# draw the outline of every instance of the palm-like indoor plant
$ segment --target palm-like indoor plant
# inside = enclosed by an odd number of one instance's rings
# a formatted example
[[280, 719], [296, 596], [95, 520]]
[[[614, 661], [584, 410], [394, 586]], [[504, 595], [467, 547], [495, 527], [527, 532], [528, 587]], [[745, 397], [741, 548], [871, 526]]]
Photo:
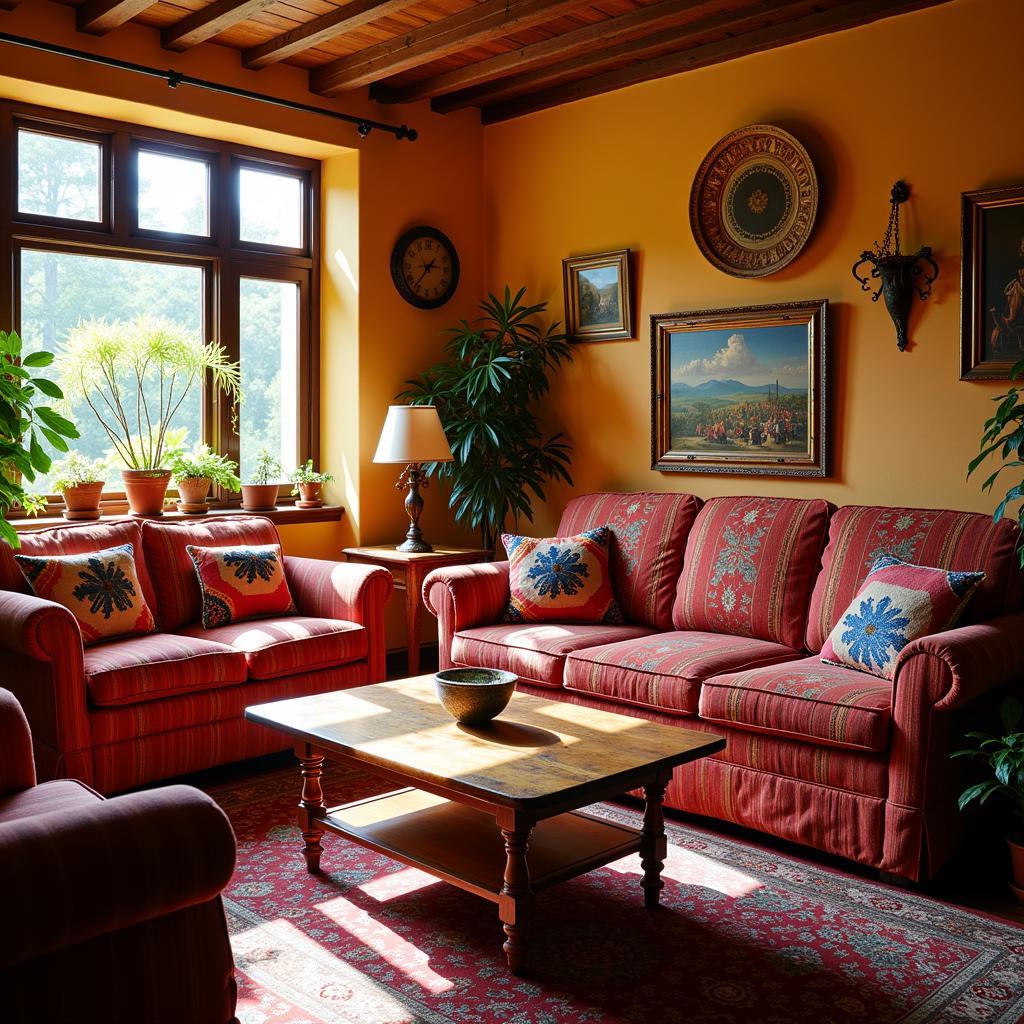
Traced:
[[568, 470], [570, 446], [561, 433], [544, 435], [535, 408], [549, 389], [549, 375], [572, 356], [570, 346], [556, 323], [543, 328], [537, 321], [546, 304], [523, 304], [524, 287], [513, 296], [507, 286], [501, 298], [491, 294], [479, 305], [484, 315], [472, 323], [465, 321], [448, 332], [452, 335], [446, 346], [447, 359], [427, 369], [400, 397], [412, 404], [436, 405], [454, 456], [454, 462], [426, 464], [423, 471], [451, 481], [450, 505], [460, 523], [480, 531], [483, 547], [493, 551], [508, 520], [532, 519], [532, 497], [544, 500], [543, 484], [552, 477], [572, 484]]
[[198, 443], [190, 451], [176, 453], [170, 463], [171, 474], [179, 492], [178, 511], [189, 514], [205, 514], [208, 510], [207, 497], [213, 485], [235, 492], [239, 491], [241, 482], [237, 474], [238, 464], [226, 456], [214, 453], [207, 444]]
[[236, 407], [241, 397], [239, 366], [228, 359], [225, 349], [215, 342], [204, 343], [191, 331], [174, 321], [142, 316], [129, 321], [89, 320], [71, 329], [60, 353], [60, 382], [68, 396], [84, 401], [103, 426], [123, 467], [122, 476], [133, 515], [160, 515], [171, 474], [167, 433], [190, 390], [208, 377], [216, 391], [223, 392]]
[[271, 511], [275, 509], [279, 490], [282, 467], [280, 460], [268, 449], [263, 448], [256, 455], [252, 470], [246, 482], [242, 484], [242, 508], [251, 511]]
[[334, 476], [330, 473], [314, 470], [312, 459], [308, 459], [305, 464], [296, 468], [289, 476], [293, 486], [292, 494], [298, 496], [297, 507], [314, 508], [322, 505], [322, 493], [323, 485], [334, 480]]
[[51, 485], [53, 490], [62, 494], [65, 506], [63, 517], [69, 520], [94, 520], [100, 518], [100, 504], [108, 467], [106, 459], [92, 460], [78, 452], [71, 452], [65, 458], [54, 461], [51, 467]]

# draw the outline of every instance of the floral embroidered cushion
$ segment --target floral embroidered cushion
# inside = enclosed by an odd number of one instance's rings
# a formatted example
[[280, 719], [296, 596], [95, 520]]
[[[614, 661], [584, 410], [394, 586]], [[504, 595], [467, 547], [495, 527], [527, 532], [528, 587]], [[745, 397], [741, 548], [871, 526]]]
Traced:
[[13, 556], [35, 596], [63, 605], [73, 614], [78, 623], [85, 646], [120, 636], [151, 633], [156, 629], [153, 615], [143, 595], [135, 564], [133, 543], [125, 544], [94, 552], [62, 556]]
[[985, 579], [985, 572], [960, 572], [913, 565], [892, 556], [883, 556], [876, 560], [853, 600], [827, 639], [821, 651], [821, 661], [851, 668], [887, 679], [894, 679], [898, 655], [912, 640], [951, 628], [976, 590]]
[[208, 629], [240, 621], [277, 615], [295, 614], [296, 610], [285, 576], [280, 544], [213, 547], [187, 545], [186, 550], [196, 568], [202, 597], [201, 622]]
[[622, 623], [623, 617], [613, 591], [609, 561], [610, 530], [602, 526], [568, 537], [539, 539], [503, 534], [502, 540], [509, 557], [510, 597], [504, 620], [511, 622]]

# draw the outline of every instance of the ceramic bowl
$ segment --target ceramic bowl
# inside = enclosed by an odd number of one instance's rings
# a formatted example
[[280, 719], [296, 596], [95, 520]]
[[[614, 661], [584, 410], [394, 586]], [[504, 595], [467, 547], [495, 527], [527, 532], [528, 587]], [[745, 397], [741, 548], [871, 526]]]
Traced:
[[488, 723], [506, 708], [514, 692], [518, 676], [510, 672], [495, 669], [475, 668], [455, 668], [437, 672], [434, 677], [436, 691], [441, 704], [458, 722], [468, 725], [479, 725]]

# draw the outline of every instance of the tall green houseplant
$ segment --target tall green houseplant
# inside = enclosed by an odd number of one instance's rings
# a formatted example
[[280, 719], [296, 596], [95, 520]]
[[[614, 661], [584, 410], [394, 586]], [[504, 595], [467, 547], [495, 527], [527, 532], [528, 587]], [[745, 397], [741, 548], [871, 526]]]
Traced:
[[572, 361], [571, 349], [557, 323], [542, 327], [537, 321], [547, 304], [525, 304], [523, 287], [513, 296], [508, 286], [501, 298], [491, 294], [479, 305], [483, 315], [472, 323], [464, 321], [450, 331], [445, 360], [427, 369], [400, 397], [412, 404], [435, 404], [453, 452], [454, 462], [425, 465], [426, 473], [451, 481], [450, 505], [458, 522], [480, 532], [483, 546], [492, 551], [508, 521], [533, 518], [532, 499], [544, 500], [544, 484], [553, 478], [572, 484], [568, 469], [571, 447], [560, 432], [546, 436], [538, 420], [537, 405], [550, 389], [549, 377], [563, 362]]

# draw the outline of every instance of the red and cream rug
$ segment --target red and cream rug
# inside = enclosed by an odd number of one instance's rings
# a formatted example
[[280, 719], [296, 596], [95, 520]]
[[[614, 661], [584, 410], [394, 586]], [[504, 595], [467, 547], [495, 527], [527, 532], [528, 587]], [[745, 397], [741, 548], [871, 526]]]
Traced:
[[[240, 982], [239, 1019], [245, 1024], [561, 1024], [565, 1022], [732, 1024], [939, 1022], [1018, 1022], [1024, 1014], [1024, 929], [670, 821], [662, 910], [644, 910], [638, 860], [630, 857], [539, 896], [528, 979], [516, 979], [506, 971], [495, 905], [333, 836], [325, 836], [321, 878], [306, 873], [296, 826], [297, 772], [280, 771], [210, 791], [230, 815], [239, 840], [238, 869], [224, 897]], [[380, 791], [379, 781], [333, 766], [325, 777], [328, 802], [341, 803]], [[636, 811], [607, 803], [593, 810], [614, 820], [639, 823]]]

